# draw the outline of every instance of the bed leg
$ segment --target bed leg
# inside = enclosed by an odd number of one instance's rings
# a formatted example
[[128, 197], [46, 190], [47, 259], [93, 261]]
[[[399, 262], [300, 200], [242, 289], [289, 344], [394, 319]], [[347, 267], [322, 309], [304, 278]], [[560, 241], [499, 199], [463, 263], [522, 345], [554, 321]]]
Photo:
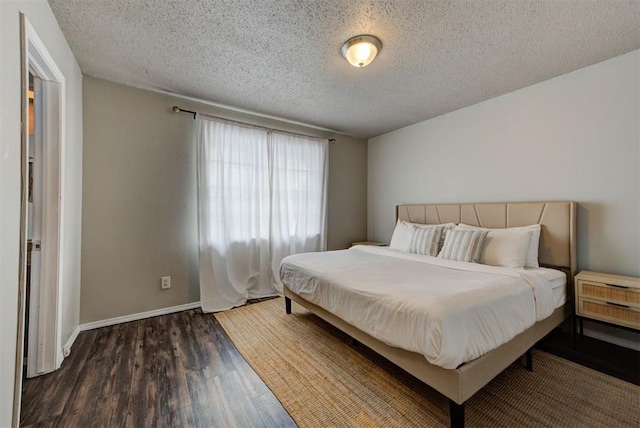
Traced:
[[583, 320], [583, 318], [581, 317], [579, 317], [579, 325], [580, 339], [582, 339], [584, 335]]
[[464, 404], [458, 404], [452, 400], [449, 400], [450, 416], [450, 424], [451, 428], [464, 428], [465, 421], [464, 410]]
[[286, 314], [291, 314], [291, 299], [287, 297], [285, 297], [285, 310]]
[[533, 369], [532, 354], [531, 349], [529, 349], [526, 353], [526, 369], [531, 372], [533, 371]]

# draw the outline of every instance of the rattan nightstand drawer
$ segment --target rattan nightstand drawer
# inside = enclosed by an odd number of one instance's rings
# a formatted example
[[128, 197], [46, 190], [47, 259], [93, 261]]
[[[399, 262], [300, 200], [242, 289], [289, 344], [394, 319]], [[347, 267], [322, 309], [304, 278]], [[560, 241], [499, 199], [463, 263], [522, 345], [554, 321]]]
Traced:
[[578, 300], [578, 315], [626, 326], [631, 328], [640, 329], [640, 309], [621, 305], [605, 301], [588, 299], [580, 297]]
[[583, 280], [578, 280], [578, 296], [598, 300], [603, 300], [615, 303], [618, 303], [630, 306], [640, 307], [640, 289], [625, 287], [626, 286], [613, 285], [591, 281]]

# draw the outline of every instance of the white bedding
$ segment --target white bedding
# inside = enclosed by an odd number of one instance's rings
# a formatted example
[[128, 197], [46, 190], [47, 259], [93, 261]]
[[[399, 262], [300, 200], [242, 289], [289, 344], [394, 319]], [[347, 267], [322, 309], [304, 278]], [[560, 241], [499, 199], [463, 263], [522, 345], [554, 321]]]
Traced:
[[505, 343], [551, 313], [564, 303], [564, 293], [560, 297], [552, 285], [555, 280], [556, 290], [565, 274], [549, 269], [514, 269], [438, 259], [434, 257], [406, 253], [384, 247], [357, 246], [347, 250], [291, 255], [282, 261], [280, 276], [287, 288], [309, 301], [325, 309], [361, 330], [389, 345], [423, 354], [430, 363], [450, 369], [472, 360]]
[[535, 271], [543, 275], [546, 280], [549, 281], [549, 285], [552, 289], [553, 299], [553, 307], [557, 308], [563, 305], [566, 301], [566, 276], [564, 272], [554, 269], [539, 267], [541, 268], [524, 268], [528, 271]]

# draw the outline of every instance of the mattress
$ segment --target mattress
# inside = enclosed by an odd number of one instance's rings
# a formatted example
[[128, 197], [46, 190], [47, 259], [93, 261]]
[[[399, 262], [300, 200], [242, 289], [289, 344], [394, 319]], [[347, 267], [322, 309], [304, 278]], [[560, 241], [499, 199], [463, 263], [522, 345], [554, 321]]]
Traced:
[[562, 272], [546, 269], [512, 269], [446, 260], [420, 255], [406, 253], [384, 247], [357, 246], [347, 250], [292, 255], [283, 260], [280, 270], [281, 279], [286, 287], [303, 298], [323, 308], [386, 344], [422, 354], [430, 363], [449, 369], [455, 368], [496, 348], [530, 327], [537, 321], [547, 317], [564, 302], [564, 294], [559, 291], [566, 281]]
[[544, 276], [547, 281], [549, 281], [549, 285], [552, 289], [553, 299], [553, 307], [556, 308], [561, 307], [566, 301], [567, 296], [566, 279], [566, 275], [564, 272], [554, 269], [540, 267], [536, 269], [525, 269], [528, 271], [535, 271]]

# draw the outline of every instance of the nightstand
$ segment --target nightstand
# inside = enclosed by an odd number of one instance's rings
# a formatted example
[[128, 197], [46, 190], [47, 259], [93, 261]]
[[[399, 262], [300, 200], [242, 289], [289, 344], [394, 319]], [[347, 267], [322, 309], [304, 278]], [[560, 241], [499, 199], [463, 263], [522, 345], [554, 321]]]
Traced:
[[362, 241], [358, 242], [353, 242], [352, 241], [351, 246], [359, 245], [374, 246], [386, 246], [387, 244], [379, 242], [369, 241]]
[[580, 336], [583, 334], [583, 318], [635, 330], [640, 330], [640, 278], [594, 272], [582, 271], [575, 278], [575, 316], [579, 323]]

